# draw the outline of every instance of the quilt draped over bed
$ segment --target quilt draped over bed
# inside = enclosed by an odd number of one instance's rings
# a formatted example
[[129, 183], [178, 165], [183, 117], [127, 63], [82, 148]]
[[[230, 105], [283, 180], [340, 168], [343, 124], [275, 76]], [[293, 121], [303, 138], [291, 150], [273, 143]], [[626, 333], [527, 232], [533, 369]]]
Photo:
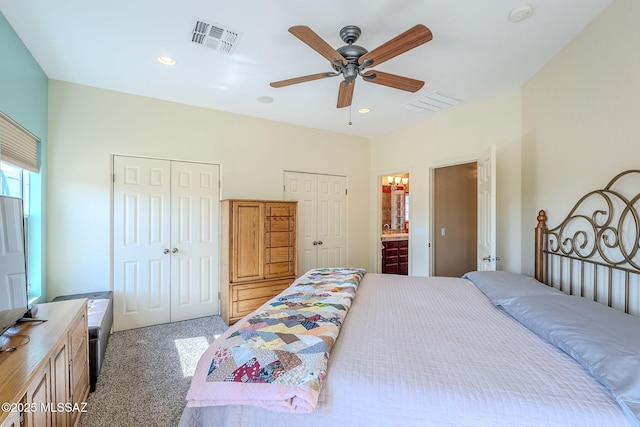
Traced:
[[188, 406], [211, 406], [235, 404], [259, 406], [277, 411], [307, 413], [315, 409], [326, 375], [330, 353], [355, 295], [357, 287], [365, 273], [363, 269], [335, 268], [310, 270], [279, 295], [234, 325], [212, 344], [199, 361], [187, 396]]

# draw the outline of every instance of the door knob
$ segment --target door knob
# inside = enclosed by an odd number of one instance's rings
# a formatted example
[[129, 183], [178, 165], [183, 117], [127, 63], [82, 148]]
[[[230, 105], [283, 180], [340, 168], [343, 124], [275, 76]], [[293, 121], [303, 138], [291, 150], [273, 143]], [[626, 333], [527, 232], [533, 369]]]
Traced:
[[178, 252], [178, 248], [175, 248], [175, 247], [170, 251], [175, 254], [176, 253]]
[[169, 254], [170, 252], [171, 251], [167, 248], [166, 247], [163, 251], [164, 254]]

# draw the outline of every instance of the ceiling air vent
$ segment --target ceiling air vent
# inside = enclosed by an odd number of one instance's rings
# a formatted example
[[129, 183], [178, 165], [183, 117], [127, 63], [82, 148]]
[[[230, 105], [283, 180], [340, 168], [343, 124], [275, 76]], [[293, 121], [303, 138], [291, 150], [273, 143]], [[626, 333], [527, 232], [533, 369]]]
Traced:
[[197, 18], [192, 30], [191, 41], [196, 44], [221, 52], [229, 54], [233, 53], [238, 43], [242, 33], [217, 24], [212, 24]]
[[405, 109], [412, 111], [424, 113], [431, 113], [438, 112], [457, 105], [461, 103], [461, 101], [439, 93], [435, 92], [404, 106]]

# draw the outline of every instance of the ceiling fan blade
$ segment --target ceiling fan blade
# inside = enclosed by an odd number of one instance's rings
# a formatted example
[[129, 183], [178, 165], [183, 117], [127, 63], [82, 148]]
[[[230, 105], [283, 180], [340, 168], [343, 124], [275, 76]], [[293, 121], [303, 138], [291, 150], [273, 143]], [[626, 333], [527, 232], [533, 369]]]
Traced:
[[376, 48], [359, 58], [359, 64], [362, 65], [365, 61], [369, 60], [372, 62], [365, 65], [367, 67], [378, 65], [392, 58], [431, 40], [433, 37], [431, 32], [425, 25], [418, 24], [384, 44]]
[[355, 80], [349, 81], [351, 82], [343, 81], [341, 82], [339, 88], [338, 99], [337, 104], [337, 108], [341, 108], [346, 107], [351, 105], [354, 89], [355, 84]]
[[337, 73], [333, 73], [325, 72], [326, 73], [321, 73], [293, 78], [274, 82], [270, 83], [270, 86], [277, 88], [284, 87], [290, 85], [311, 81], [321, 79], [328, 77], [332, 77], [338, 75]]
[[363, 79], [368, 82], [376, 83], [382, 85], [411, 92], [416, 92], [424, 86], [424, 81], [414, 79], [393, 74], [382, 72], [372, 70], [363, 76]]
[[312, 30], [306, 26], [294, 26], [289, 28], [289, 32], [327, 59], [333, 64], [337, 62], [343, 65], [347, 65], [347, 60]]

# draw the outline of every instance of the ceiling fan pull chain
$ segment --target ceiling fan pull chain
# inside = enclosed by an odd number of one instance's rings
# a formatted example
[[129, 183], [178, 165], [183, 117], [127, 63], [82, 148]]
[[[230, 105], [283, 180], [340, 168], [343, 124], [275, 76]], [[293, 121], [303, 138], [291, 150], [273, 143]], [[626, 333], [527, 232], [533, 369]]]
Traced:
[[351, 121], [352, 117], [352, 107], [353, 106], [349, 105], [349, 120], [348, 125], [352, 126], [352, 119]]

